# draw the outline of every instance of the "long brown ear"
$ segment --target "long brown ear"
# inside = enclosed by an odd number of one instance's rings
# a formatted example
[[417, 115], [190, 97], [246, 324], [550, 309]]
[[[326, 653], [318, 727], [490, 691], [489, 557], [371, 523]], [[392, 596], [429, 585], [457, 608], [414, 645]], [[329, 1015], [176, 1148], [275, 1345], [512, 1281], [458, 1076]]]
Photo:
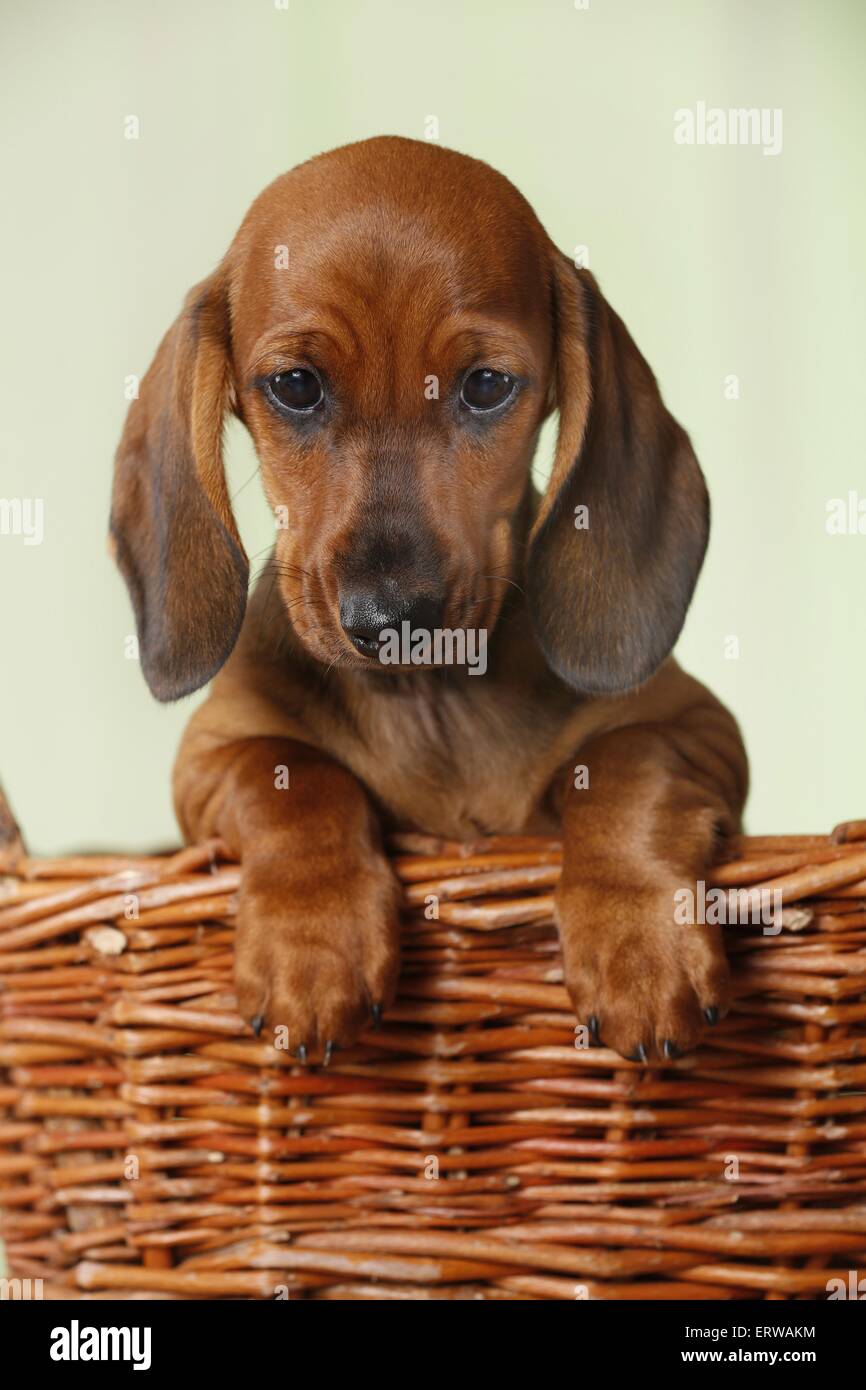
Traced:
[[527, 577], [530, 608], [541, 645], [552, 668], [575, 689], [590, 694], [611, 694], [629, 689], [649, 678], [670, 652], [680, 632], [704, 556], [709, 530], [709, 502], [704, 480], [687, 435], [664, 407], [654, 376], [618, 316], [608, 306], [589, 271], [575, 271], [568, 259], [556, 253], [557, 402], [560, 414], [559, 440], [550, 482], [531, 533]]
[[116, 457], [110, 528], [118, 563], [130, 591], [137, 624], [142, 668], [150, 689], [159, 701], [175, 700], [201, 687], [221, 668], [235, 644], [245, 612], [249, 565], [232, 515], [222, 463], [222, 424], [232, 396], [228, 320], [224, 286], [219, 272], [189, 293], [182, 312], [164, 338], [130, 408]]

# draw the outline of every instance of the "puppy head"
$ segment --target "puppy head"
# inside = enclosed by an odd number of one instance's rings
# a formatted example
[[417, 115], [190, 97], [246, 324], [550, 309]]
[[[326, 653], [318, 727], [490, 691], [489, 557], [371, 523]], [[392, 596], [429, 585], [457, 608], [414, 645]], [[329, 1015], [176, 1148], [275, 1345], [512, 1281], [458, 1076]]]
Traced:
[[[590, 691], [624, 689], [648, 676], [674, 644], [698, 570], [706, 537], [706, 502], [700, 474], [684, 435], [662, 407], [651, 373], [593, 283], [557, 254], [527, 203], [505, 179], [478, 161], [426, 144], [390, 138], [364, 142], [315, 159], [277, 180], [255, 201], [218, 271], [194, 291], [161, 346], [129, 415], [117, 459], [111, 527], [136, 610], [144, 673], [158, 698], [171, 699], [195, 689], [219, 670], [236, 640], [244, 610], [248, 567], [231, 514], [219, 453], [223, 415], [231, 408], [244, 420], [256, 444], [265, 491], [277, 517], [276, 566], [289, 620], [311, 653], [325, 661], [376, 669], [379, 632], [408, 619], [413, 628], [493, 628], [510, 584], [525, 582], [537, 635], [552, 667], [575, 688]], [[537, 513], [527, 556], [531, 503], [529, 470], [540, 424], [555, 402], [561, 411], [560, 443], [550, 485]], [[587, 507], [588, 526], [575, 529], [577, 506]]]

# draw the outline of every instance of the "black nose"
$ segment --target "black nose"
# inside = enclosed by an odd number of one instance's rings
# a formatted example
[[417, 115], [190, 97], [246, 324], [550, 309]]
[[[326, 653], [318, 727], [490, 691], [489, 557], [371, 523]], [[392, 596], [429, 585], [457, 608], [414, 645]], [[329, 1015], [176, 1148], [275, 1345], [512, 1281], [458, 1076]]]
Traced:
[[431, 632], [441, 625], [442, 605], [440, 600], [424, 595], [407, 600], [388, 592], [390, 585], [385, 588], [367, 589], [353, 589], [341, 595], [339, 608], [341, 625], [355, 647], [362, 655], [374, 657], [378, 655], [381, 633], [390, 628], [400, 634], [402, 622], [409, 622], [412, 631]]

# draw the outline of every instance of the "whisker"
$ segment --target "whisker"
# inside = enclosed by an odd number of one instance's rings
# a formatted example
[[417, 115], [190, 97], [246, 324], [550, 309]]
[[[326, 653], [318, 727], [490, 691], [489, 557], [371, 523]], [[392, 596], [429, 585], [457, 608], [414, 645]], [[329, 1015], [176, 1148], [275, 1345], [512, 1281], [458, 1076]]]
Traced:
[[260, 551], [249, 557], [250, 561], [254, 561], [256, 559], [267, 551], [272, 551], [273, 547], [273, 543], [270, 544], [262, 548]]
[[497, 574], [483, 574], [479, 577], [486, 580], [492, 580], [498, 582], [504, 582], [509, 584], [516, 588], [521, 594], [525, 594], [524, 588], [510, 577]]

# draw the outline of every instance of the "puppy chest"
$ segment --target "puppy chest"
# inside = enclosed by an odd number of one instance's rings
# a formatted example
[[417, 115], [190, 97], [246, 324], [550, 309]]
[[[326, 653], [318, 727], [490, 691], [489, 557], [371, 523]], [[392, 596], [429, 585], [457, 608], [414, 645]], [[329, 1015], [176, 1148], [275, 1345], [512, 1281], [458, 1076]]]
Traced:
[[443, 701], [436, 706], [424, 701], [385, 701], [376, 713], [377, 736], [354, 749], [353, 770], [373, 792], [392, 824], [450, 838], [470, 838], [481, 834], [555, 830], [555, 821], [540, 805], [558, 764], [558, 733], [540, 709], [530, 718], [527, 711], [492, 698], [469, 707], [464, 703]]

